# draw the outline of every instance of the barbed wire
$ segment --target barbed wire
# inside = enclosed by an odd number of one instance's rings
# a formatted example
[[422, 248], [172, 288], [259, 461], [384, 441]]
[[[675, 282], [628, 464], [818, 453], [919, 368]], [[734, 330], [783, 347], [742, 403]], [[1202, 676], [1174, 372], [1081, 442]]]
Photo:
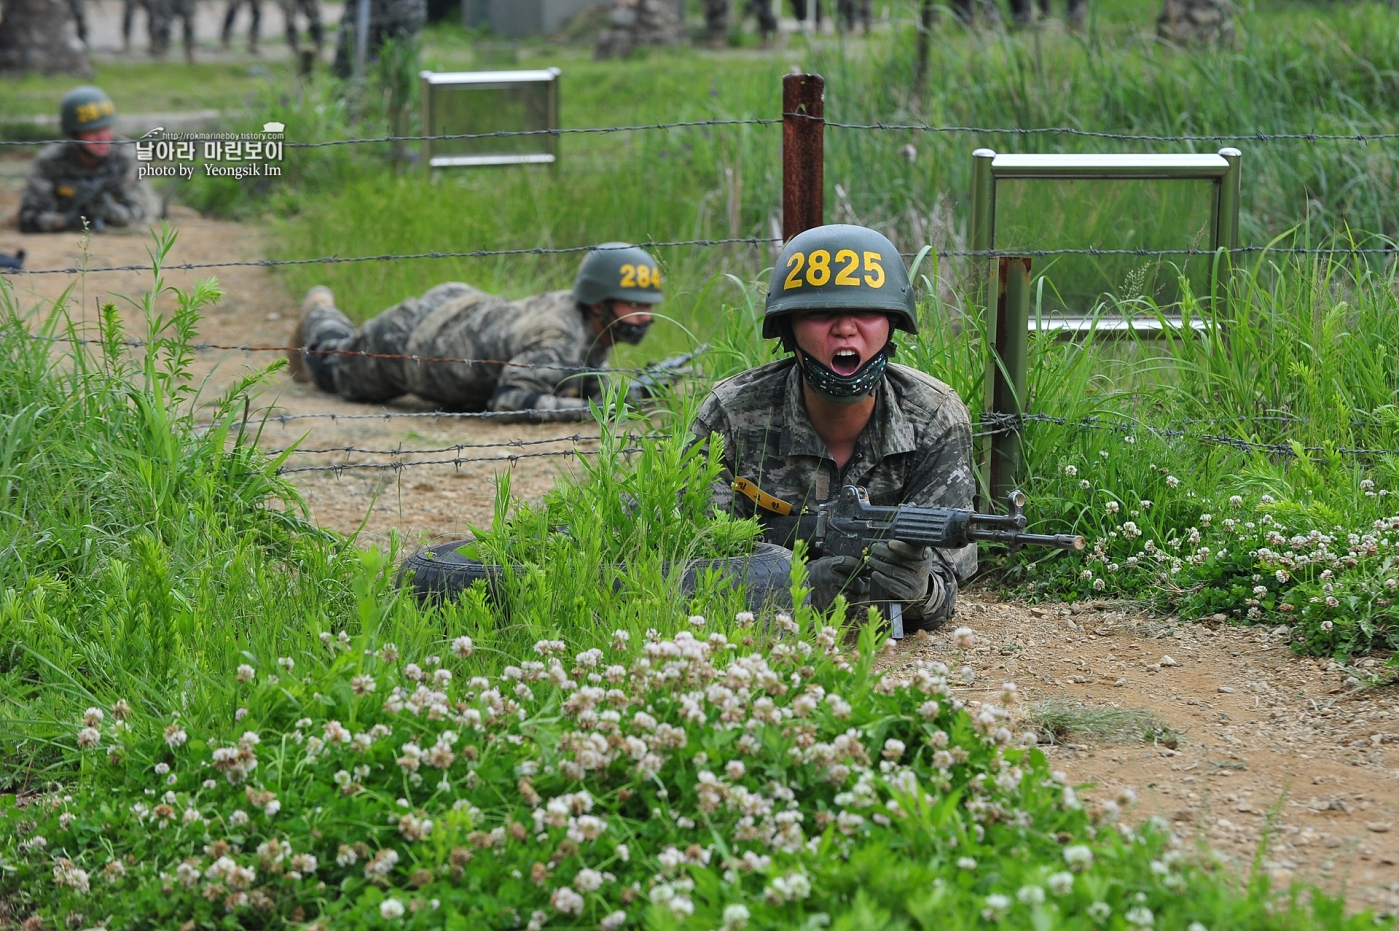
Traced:
[[[1021, 431], [1027, 423], [1043, 423], [1080, 429], [1104, 429], [1127, 434], [1142, 432], [1163, 438], [1183, 439], [1205, 445], [1227, 447], [1243, 452], [1255, 451], [1295, 458], [1299, 452], [1356, 456], [1399, 456], [1399, 448], [1380, 448], [1313, 446], [1294, 446], [1289, 443], [1269, 443], [1209, 433], [1198, 434], [1182, 429], [1149, 425], [1138, 422], [1130, 424], [1111, 421], [1095, 416], [1073, 419], [1043, 414], [1005, 414], [985, 413], [974, 426], [985, 428], [972, 433], [975, 439]], [[1195, 422], [1226, 423], [1279, 418], [1241, 418], [1234, 420], [1221, 418]], [[1304, 422], [1293, 419], [1294, 424]], [[1192, 422], [1180, 421], [1182, 425]]]
[[[493, 442], [459, 443], [439, 447], [419, 448], [365, 448], [347, 444], [329, 447], [312, 448], [288, 447], [265, 449], [265, 454], [272, 456], [286, 454], [318, 455], [323, 454], [353, 454], [402, 456], [407, 455], [429, 455], [473, 449], [500, 448], [519, 448], [569, 442], [601, 442], [602, 437], [598, 435], [573, 434], [568, 436], [542, 438], [530, 440], [514, 439]], [[644, 440], [654, 440], [670, 438], [671, 434], [630, 434], [620, 435], [626, 441], [635, 443]]]
[[[622, 249], [622, 246], [587, 245], [568, 247], [533, 247], [414, 253], [394, 253], [360, 256], [325, 256], [296, 259], [268, 259], [199, 263], [173, 263], [159, 265], [159, 271], [188, 270], [241, 267], [275, 267], [320, 264], [341, 264], [428, 259], [475, 258], [528, 255], [567, 255], [608, 248]], [[157, 267], [148, 263], [112, 266], [84, 267], [73, 266], [49, 269], [18, 269], [0, 268], [0, 275], [84, 274], [135, 271], [155, 271]], [[759, 237], [735, 237], [733, 238], [662, 241], [649, 240], [628, 245], [641, 248], [710, 247], [734, 244], [755, 245], [775, 243], [774, 239]]]
[[[704, 378], [703, 374], [665, 368], [661, 361], [648, 366], [619, 368], [547, 363], [533, 363], [503, 360], [424, 356], [396, 353], [379, 353], [363, 350], [329, 349], [312, 349], [301, 347], [221, 344], [209, 342], [197, 342], [188, 345], [195, 351], [275, 352], [282, 354], [298, 352], [308, 355], [334, 355], [425, 363], [436, 363], [507, 367], [521, 369], [591, 374], [598, 376], [618, 374], [658, 375], [672, 375], [678, 377]], [[31, 340], [74, 345], [106, 345], [102, 340], [29, 334]], [[148, 344], [143, 339], [120, 340], [117, 344], [127, 348], [143, 348]], [[704, 344], [688, 354], [685, 365], [708, 350], [708, 345]]]
[[[285, 149], [311, 149], [355, 145], [376, 145], [410, 142], [453, 141], [541, 137], [555, 138], [574, 135], [593, 135], [715, 127], [781, 125], [787, 118], [817, 122], [829, 128], [860, 131], [891, 131], [951, 134], [1024, 136], [1056, 135], [1133, 142], [1184, 143], [1242, 141], [1265, 143], [1282, 141], [1366, 143], [1399, 139], [1399, 132], [1268, 132], [1155, 134], [1090, 130], [1066, 126], [1036, 127], [1006, 127], [966, 125], [938, 125], [926, 123], [846, 122], [800, 113], [784, 113], [781, 118], [723, 118], [595, 127], [568, 127], [443, 134], [358, 137], [310, 142], [281, 141]], [[0, 147], [32, 147], [74, 142], [66, 138], [38, 140], [0, 140]], [[112, 139], [108, 145], [132, 145], [143, 142], [201, 141], [197, 136], [193, 140]]]
[[863, 131], [913, 131], [937, 134], [964, 134], [1024, 136], [1061, 135], [1132, 142], [1163, 142], [1178, 143], [1244, 141], [1260, 142], [1289, 141], [1324, 142], [1328, 141], [1364, 143], [1399, 139], [1399, 132], [1351, 133], [1288, 132], [1272, 133], [1259, 131], [1229, 134], [1179, 134], [1175, 135], [1084, 130], [1072, 127], [994, 127], [955, 125], [941, 126], [923, 123], [849, 123], [818, 118], [807, 114], [792, 113], [783, 115], [822, 123], [829, 128]]
[[[348, 471], [364, 470], [379, 471], [399, 471], [410, 467], [447, 465], [459, 467], [464, 464], [487, 462], [504, 462], [513, 463], [520, 460], [568, 456], [596, 455], [599, 451], [591, 450], [572, 449], [568, 450], [509, 454], [501, 456], [473, 457], [456, 457], [449, 459], [400, 461], [373, 463], [342, 463], [327, 465], [280, 467], [274, 473], [280, 475], [329, 472], [338, 474]], [[617, 451], [618, 455], [643, 452], [640, 447], [627, 447]]]
[[[1389, 245], [1382, 247], [1287, 247], [1250, 245], [1237, 247], [1162, 249], [1134, 248], [1098, 248], [947, 250], [933, 250], [936, 256], [944, 258], [1029, 258], [1078, 255], [1094, 257], [1128, 256], [1132, 257], [1211, 256], [1221, 253], [1233, 255], [1266, 253], [1284, 255], [1393, 255], [1398, 249]], [[220, 262], [164, 264], [158, 267], [161, 272], [241, 267], [276, 267], [321, 264], [349, 264], [353, 263], [533, 255], [540, 256], [577, 254], [594, 250], [596, 246], [536, 247], [455, 252], [391, 253], [362, 256], [328, 256], [294, 259], [267, 259]], [[722, 239], [655, 241], [636, 242], [638, 248], [709, 247], [728, 245], [781, 245], [780, 241], [767, 237], [732, 237]], [[0, 269], [1, 276], [66, 274], [70, 275], [138, 271], [156, 271], [156, 265], [132, 265], [38, 269]], [[918, 252], [901, 252], [903, 258], [915, 258]]]

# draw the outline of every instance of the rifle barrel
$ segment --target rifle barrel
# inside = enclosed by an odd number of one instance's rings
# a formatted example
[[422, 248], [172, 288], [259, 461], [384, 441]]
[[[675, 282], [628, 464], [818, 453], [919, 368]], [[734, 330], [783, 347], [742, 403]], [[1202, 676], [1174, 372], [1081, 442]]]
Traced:
[[1040, 534], [1026, 533], [1008, 530], [972, 528], [968, 532], [968, 539], [1005, 544], [1015, 548], [1027, 545], [1040, 545], [1069, 550], [1083, 550], [1087, 543], [1082, 536], [1067, 534]]

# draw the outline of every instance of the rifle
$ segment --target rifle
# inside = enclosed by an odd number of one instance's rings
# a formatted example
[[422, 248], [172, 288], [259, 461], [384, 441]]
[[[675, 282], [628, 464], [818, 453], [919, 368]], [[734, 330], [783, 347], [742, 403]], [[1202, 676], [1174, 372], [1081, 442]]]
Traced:
[[[1085, 546], [1084, 537], [1071, 534], [1040, 534], [1024, 532], [1026, 495], [1017, 489], [1007, 496], [1008, 514], [978, 514], [969, 509], [915, 506], [917, 505], [871, 506], [866, 488], [845, 484], [836, 500], [820, 505], [812, 528], [809, 515], [793, 518], [792, 536], [807, 539], [820, 555], [865, 558], [873, 544], [882, 540], [899, 540], [912, 545], [939, 548], [957, 548], [976, 541], [1000, 543], [1015, 551], [1027, 545], [1040, 545], [1069, 550], [1082, 550]], [[889, 622], [893, 639], [903, 639], [902, 604], [888, 600], [877, 584], [870, 580], [870, 598]], [[774, 521], [781, 528], [784, 522]]]
[[[82, 228], [81, 221], [94, 202], [106, 189], [109, 179], [100, 177], [80, 183], [76, 188], [72, 199], [72, 203], [64, 218], [64, 229]], [[93, 217], [90, 224], [94, 232], [102, 232], [105, 225], [101, 217]]]
[[698, 346], [690, 352], [670, 357], [647, 366], [644, 372], [636, 377], [631, 384], [631, 392], [634, 398], [639, 400], [656, 396], [663, 387], [668, 387], [690, 372], [684, 369], [693, 359], [707, 351], [709, 347], [707, 343]]

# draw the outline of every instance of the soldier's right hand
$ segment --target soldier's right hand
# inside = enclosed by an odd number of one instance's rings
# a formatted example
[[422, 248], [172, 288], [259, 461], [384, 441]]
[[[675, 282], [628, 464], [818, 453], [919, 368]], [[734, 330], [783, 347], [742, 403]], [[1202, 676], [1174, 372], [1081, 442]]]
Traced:
[[829, 608], [838, 594], [845, 594], [847, 601], [858, 602], [867, 596], [868, 585], [858, 577], [862, 561], [852, 556], [828, 556], [811, 561], [807, 567], [808, 584], [811, 588], [810, 598], [813, 606], [821, 610]]

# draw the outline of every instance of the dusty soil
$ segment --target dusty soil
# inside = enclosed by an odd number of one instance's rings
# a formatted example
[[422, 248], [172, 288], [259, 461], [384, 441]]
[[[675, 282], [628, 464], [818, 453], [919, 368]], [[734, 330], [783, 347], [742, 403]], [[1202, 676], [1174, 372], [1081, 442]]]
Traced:
[[[1351, 670], [1293, 655], [1281, 638], [1261, 629], [1210, 628], [1113, 608], [1080, 610], [1032, 608], [973, 592], [958, 619], [977, 630], [981, 644], [969, 655], [958, 654], [947, 631], [905, 641], [889, 661], [895, 665], [925, 657], [973, 667], [978, 678], [966, 698], [995, 700], [1003, 680], [1019, 684], [1023, 724], [1043, 731], [1053, 763], [1104, 796], [1130, 786], [1139, 794], [1136, 818], [1159, 813], [1246, 870], [1267, 837], [1263, 866], [1279, 881], [1293, 878], [1348, 892], [1354, 907], [1399, 912], [1399, 687], [1346, 686], [1348, 676], [1378, 672], [1378, 664]], [[463, 457], [499, 457], [496, 461], [408, 468], [398, 472], [309, 473], [293, 476], [317, 522], [345, 533], [361, 530], [361, 542], [382, 544], [396, 531], [408, 544], [456, 538], [491, 519], [496, 475], [509, 472], [515, 494], [536, 499], [576, 460], [564, 457], [508, 461], [508, 454], [568, 448], [573, 442], [521, 447], [517, 443], [592, 431], [571, 425], [507, 425], [439, 418], [346, 419], [346, 415], [421, 412], [428, 408], [410, 398], [386, 407], [351, 405], [295, 382], [278, 372], [254, 403], [274, 414], [338, 414], [338, 419], [269, 420], [259, 442], [272, 449], [300, 440], [304, 449], [346, 446], [384, 449], [496, 444], [460, 450]], [[226, 296], [201, 324], [200, 339], [225, 346], [285, 344], [295, 319], [297, 300], [267, 268], [233, 268], [217, 272]], [[0, 228], [0, 251], [24, 248], [34, 269], [145, 262], [150, 240], [143, 234], [107, 233], [84, 245], [76, 235], [26, 235]], [[180, 236], [170, 262], [253, 259], [264, 254], [255, 228], [185, 215], [176, 218]], [[142, 272], [92, 275], [74, 285], [74, 314], [92, 319], [98, 302], [142, 293], [150, 278]], [[277, 354], [207, 349], [195, 367], [209, 397], [249, 369], [270, 363]], [[11, 277], [23, 306], [55, 298], [74, 281], [66, 275]], [[0, 160], [0, 215], [13, 207], [24, 166]], [[343, 453], [293, 455], [289, 465], [392, 460], [387, 454]], [[201, 273], [174, 271], [166, 279], [174, 287], [189, 287]], [[451, 452], [400, 458], [453, 458]]]
[[977, 679], [962, 697], [1000, 703], [1001, 683], [1013, 680], [1023, 698], [1017, 707], [1022, 728], [1035, 728], [1053, 765], [1078, 782], [1096, 784], [1085, 796], [1111, 799], [1124, 787], [1136, 791], [1139, 800], [1129, 819], [1162, 816], [1246, 872], [1266, 840], [1262, 866], [1279, 884], [1294, 879], [1348, 894], [1353, 907], [1399, 914], [1399, 685], [1347, 685], [1346, 679], [1372, 681], [1382, 672], [1380, 659], [1366, 659], [1350, 669], [1293, 654], [1281, 631], [1196, 624], [1124, 610], [1110, 603], [1074, 609], [1000, 602], [992, 593], [974, 592], [964, 603], [957, 621], [976, 630], [979, 645], [966, 655], [954, 647], [949, 629], [906, 640], [889, 661], [894, 668], [924, 658], [973, 669]]
[[[468, 536], [470, 526], [489, 524], [493, 511], [496, 476], [509, 472], [513, 493], [532, 500], [542, 497], [562, 471], [579, 467], [573, 456], [523, 458], [512, 463], [511, 456], [595, 448], [596, 427], [590, 424], [504, 424], [447, 417], [387, 417], [381, 415], [430, 412], [432, 407], [410, 396], [388, 405], [351, 404], [294, 381], [283, 371], [273, 375], [253, 401], [253, 411], [269, 415], [258, 441], [271, 450], [297, 443], [305, 450], [350, 446], [375, 450], [439, 449], [439, 453], [393, 455], [383, 452], [295, 453], [287, 463], [288, 467], [462, 458], [495, 460], [454, 465], [426, 465], [396, 470], [301, 473], [293, 477], [318, 523], [344, 533], [360, 532], [361, 543], [386, 545], [393, 530], [410, 546]], [[185, 289], [213, 275], [226, 295], [209, 310], [199, 329], [199, 340], [221, 346], [286, 346], [298, 315], [300, 296], [289, 295], [280, 278], [269, 268], [239, 267], [205, 271], [170, 271], [164, 276], [167, 286]], [[7, 277], [22, 308], [50, 304], [71, 286], [71, 313], [80, 321], [95, 322], [99, 304], [111, 300], [124, 310], [133, 338], [144, 334], [138, 302], [151, 285], [150, 272], [118, 272], [86, 275], [18, 275]], [[26, 251], [25, 268], [40, 269], [148, 264], [152, 241], [145, 230], [107, 232], [85, 242], [78, 234], [26, 234], [0, 227], [0, 252]], [[251, 260], [266, 257], [255, 226], [207, 219], [175, 207], [178, 238], [166, 264]], [[213, 399], [250, 370], [270, 365], [284, 354], [209, 348], [198, 353], [193, 375], [203, 381], [202, 398]], [[0, 217], [15, 209], [28, 163], [5, 159], [0, 162]], [[279, 415], [346, 414], [352, 418], [280, 420]], [[168, 312], [174, 301], [168, 294], [157, 305]], [[565, 442], [539, 443], [554, 437], [570, 437]]]

